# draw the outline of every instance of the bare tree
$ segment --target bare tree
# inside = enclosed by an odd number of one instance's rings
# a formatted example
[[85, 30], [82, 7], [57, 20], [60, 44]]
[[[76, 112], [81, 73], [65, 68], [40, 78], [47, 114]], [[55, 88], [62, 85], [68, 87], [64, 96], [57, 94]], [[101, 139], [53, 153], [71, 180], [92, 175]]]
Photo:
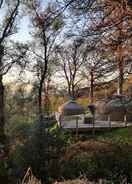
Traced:
[[86, 49], [84, 49], [83, 40], [77, 39], [78, 40], [74, 40], [73, 43], [70, 44], [65, 47], [57, 49], [59, 61], [58, 65], [61, 75], [66, 81], [67, 82], [68, 94], [71, 97], [76, 97], [79, 85], [82, 80], [80, 71], [81, 66], [84, 64], [86, 57]]

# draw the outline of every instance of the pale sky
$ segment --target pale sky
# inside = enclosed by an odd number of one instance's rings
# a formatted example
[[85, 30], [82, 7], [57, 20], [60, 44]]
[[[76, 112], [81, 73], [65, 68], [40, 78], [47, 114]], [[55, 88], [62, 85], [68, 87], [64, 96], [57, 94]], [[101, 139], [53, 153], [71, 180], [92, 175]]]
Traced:
[[[32, 27], [31, 20], [30, 22], [31, 16], [30, 18], [27, 14], [25, 17], [24, 15], [18, 23], [19, 23], [18, 27], [19, 26], [18, 32], [11, 36], [11, 39], [14, 41], [19, 41], [24, 43], [32, 41], [32, 38], [31, 33], [33, 29]], [[19, 72], [21, 71], [15, 67], [13, 67], [13, 68], [8, 74], [4, 76], [4, 81], [7, 82], [12, 82], [16, 80], [19, 76]], [[29, 81], [28, 80], [32, 81], [33, 77], [31, 73], [30, 72], [26, 72], [25, 77], [25, 81]], [[54, 0], [41, 0], [43, 7], [49, 2], [54, 2]], [[2, 13], [0, 10], [0, 15], [2, 15], [3, 14], [4, 16], [4, 12], [2, 9]], [[0, 20], [1, 20], [1, 16], [0, 16]], [[60, 37], [59, 38], [60, 40]]]
[[[25, 42], [27, 41], [31, 41], [32, 39], [32, 37], [30, 33], [32, 30], [32, 26], [30, 20], [31, 19], [27, 16], [25, 16], [20, 20], [20, 24], [19, 28], [18, 33], [14, 34], [12, 37], [13, 41], [15, 39], [17, 41]], [[40, 0], [42, 4], [43, 7], [47, 5], [48, 2], [52, 2], [55, 0]]]
[[[14, 41], [18, 41], [23, 43], [32, 41], [32, 37], [31, 34], [32, 28], [33, 30], [31, 23], [30, 18], [27, 14], [26, 16], [24, 16], [20, 19], [18, 23], [19, 23], [17, 33], [13, 34], [10, 38]], [[13, 70], [8, 73], [8, 74], [4, 76], [4, 81], [8, 83], [8, 82], [12, 82], [16, 80], [16, 76], [20, 76], [19, 75], [20, 72], [18, 68], [14, 67], [13, 66]], [[0, 11], [0, 22], [2, 22], [2, 19], [6, 12], [6, 9], [3, 7]], [[32, 80], [33, 77], [32, 76], [30, 72], [26, 72], [25, 79], [25, 81]], [[41, 0], [42, 4], [45, 5], [49, 2], [51, 2], [54, 0]]]

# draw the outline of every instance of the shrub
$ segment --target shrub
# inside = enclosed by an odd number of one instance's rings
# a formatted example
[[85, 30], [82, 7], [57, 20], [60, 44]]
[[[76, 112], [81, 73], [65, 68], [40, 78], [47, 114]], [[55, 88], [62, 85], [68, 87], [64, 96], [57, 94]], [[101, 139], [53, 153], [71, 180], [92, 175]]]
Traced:
[[10, 138], [10, 139], [14, 141], [14, 142], [25, 143], [31, 134], [32, 129], [34, 125], [35, 124], [31, 122], [33, 121], [27, 121], [27, 118], [20, 116], [16, 116], [18, 115], [14, 116], [13, 117], [10, 122], [10, 124], [9, 122], [6, 126], [6, 130], [7, 134]]
[[118, 142], [119, 143], [111, 143], [109, 144], [101, 143], [101, 145], [96, 147], [97, 143], [100, 144], [99, 142], [94, 142], [90, 143], [90, 140], [87, 144], [82, 143], [82, 147], [80, 143], [76, 144], [76, 146], [72, 146], [72, 149], [77, 149], [73, 151], [75, 152], [76, 151], [75, 155], [69, 153], [69, 156], [65, 156], [66, 159], [62, 161], [62, 166], [61, 168], [62, 172], [62, 176], [66, 179], [74, 179], [80, 176], [81, 175], [85, 175], [88, 179], [96, 181], [96, 180], [101, 179], [107, 180], [114, 183], [122, 183], [123, 180], [128, 180], [126, 181], [132, 183], [132, 146], [130, 145]]
[[3, 184], [7, 184], [8, 183], [8, 179], [7, 166], [7, 162], [4, 160], [0, 160], [0, 182], [1, 180]]
[[[59, 129], [60, 128], [53, 129], [51, 130], [49, 127], [49, 123], [45, 122], [37, 122], [35, 127], [30, 138], [25, 144], [26, 145], [19, 145], [14, 153], [13, 160], [15, 165], [17, 165], [17, 171], [22, 171], [18, 173], [20, 178], [26, 169], [30, 166], [32, 169], [34, 175], [44, 183], [48, 183], [55, 179], [59, 178], [60, 176], [60, 164], [61, 158], [65, 151], [66, 147], [70, 144], [72, 140], [70, 134], [70, 133], [64, 131]], [[48, 124], [48, 129], [47, 127]]]

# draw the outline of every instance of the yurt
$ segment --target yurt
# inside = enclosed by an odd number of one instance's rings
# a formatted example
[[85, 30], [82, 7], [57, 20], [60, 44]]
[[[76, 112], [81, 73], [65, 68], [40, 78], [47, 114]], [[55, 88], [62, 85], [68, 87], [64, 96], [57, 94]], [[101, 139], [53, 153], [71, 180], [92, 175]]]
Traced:
[[108, 115], [111, 121], [121, 121], [121, 122], [125, 120], [125, 115], [126, 117], [126, 121], [128, 122], [132, 122], [132, 99], [129, 98], [129, 97], [121, 95], [113, 95], [112, 97], [97, 101], [95, 105], [96, 105], [96, 119], [99, 120], [108, 120]]
[[98, 100], [95, 104], [96, 111], [95, 116], [97, 117], [94, 117], [98, 120], [103, 121], [107, 121], [108, 117], [108, 115], [106, 111], [106, 104], [111, 100], [109, 99], [105, 98], [107, 99], [102, 99]]
[[[69, 100], [69, 101], [65, 103], [58, 108], [59, 118], [58, 117], [59, 121], [58, 121], [60, 126], [64, 126], [68, 124], [72, 124], [77, 122], [75, 121], [79, 118], [79, 122], [82, 121], [80, 122], [84, 122], [84, 110], [83, 106], [79, 104], [74, 100]], [[79, 114], [79, 117], [78, 116]]]
[[129, 100], [129, 101], [126, 105], [126, 118], [127, 122], [132, 122], [132, 98], [130, 99]]
[[106, 112], [109, 116], [111, 121], [124, 121], [124, 117], [126, 112], [125, 103], [126, 102], [125, 99], [117, 97], [113, 99], [106, 104]]
[[62, 114], [63, 116], [67, 116], [76, 115], [84, 114], [84, 110], [83, 106], [79, 104], [74, 100], [69, 100], [69, 101], [65, 103], [58, 108], [58, 112]]

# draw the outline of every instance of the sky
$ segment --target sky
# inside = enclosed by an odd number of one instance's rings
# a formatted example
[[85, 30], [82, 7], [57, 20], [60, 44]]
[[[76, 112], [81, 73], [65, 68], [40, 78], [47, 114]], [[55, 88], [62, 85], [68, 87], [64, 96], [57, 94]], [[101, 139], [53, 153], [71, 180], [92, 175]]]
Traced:
[[[11, 39], [15, 41], [19, 41], [24, 43], [28, 41], [31, 41], [32, 39], [31, 33], [33, 29], [32, 26], [31, 20], [30, 19], [32, 18], [27, 15], [24, 16], [20, 18], [22, 19], [18, 20], [18, 29], [16, 34], [15, 32], [15, 34], [11, 36]], [[55, 1], [56, 0], [40, 0], [40, 4], [41, 2], [42, 7], [46, 7], [49, 2], [51, 3]], [[4, 16], [6, 12], [6, 8], [4, 6], [1, 10], [0, 8], [0, 23], [1, 23]]]
[[11, 38], [12, 40], [19, 41], [24, 43], [28, 41], [31, 41], [32, 39], [32, 37], [30, 33], [32, 31], [30, 20], [28, 16], [24, 16], [21, 20], [20, 22], [20, 26], [18, 30], [18, 33], [14, 34]]
[[[12, 37], [13, 40], [23, 42], [31, 41], [32, 39], [31, 33], [32, 29], [31, 20], [30, 22], [30, 17], [26, 16], [23, 16], [21, 20], [20, 21], [19, 30], [18, 28], [18, 33], [14, 34]], [[41, 1], [43, 7], [47, 5], [49, 1], [50, 2], [52, 2], [55, 0], [40, 0], [40, 3]]]
[[[16, 33], [12, 35], [11, 35], [10, 39], [17, 42], [17, 41], [20, 42], [24, 43], [32, 41], [32, 37], [31, 32], [33, 30], [30, 19], [32, 18], [26, 15], [22, 17], [21, 18], [18, 23], [18, 28], [17, 33]], [[19, 72], [21, 72], [16, 68], [14, 67], [12, 71], [8, 72], [10, 73], [4, 76], [4, 81], [7, 83], [15, 81], [17, 75], [18, 76], [19, 76]], [[1, 10], [0, 8], [0, 23], [2, 23], [3, 18], [6, 13], [6, 9], [4, 6]], [[27, 81], [31, 79], [32, 81], [32, 77], [30, 73], [26, 73], [25, 78], [26, 82]], [[45, 6], [46, 6], [48, 2], [52, 2], [54, 0], [41, 0], [42, 5]]]
[[[10, 38], [14, 41], [18, 41], [24, 43], [32, 41], [32, 37], [31, 33], [33, 29], [32, 26], [31, 21], [31, 17], [30, 17], [26, 15], [26, 16], [21, 17], [21, 18], [18, 23], [19, 23], [19, 25], [17, 33], [13, 34]], [[11, 82], [16, 81], [19, 75], [19, 71], [20, 72], [17, 68], [13, 67], [12, 71], [11, 71], [6, 75], [4, 77], [4, 81], [7, 83]], [[30, 74], [32, 73], [26, 72], [25, 79], [25, 81], [31, 80], [32, 81], [33, 76]], [[52, 2], [51, 3], [55, 0], [41, 0], [42, 5], [45, 6], [46, 6], [48, 2]], [[5, 12], [3, 9], [1, 12], [0, 10], [0, 21], [2, 20], [2, 16], [4, 16]], [[60, 37], [59, 38], [60, 40]]]

